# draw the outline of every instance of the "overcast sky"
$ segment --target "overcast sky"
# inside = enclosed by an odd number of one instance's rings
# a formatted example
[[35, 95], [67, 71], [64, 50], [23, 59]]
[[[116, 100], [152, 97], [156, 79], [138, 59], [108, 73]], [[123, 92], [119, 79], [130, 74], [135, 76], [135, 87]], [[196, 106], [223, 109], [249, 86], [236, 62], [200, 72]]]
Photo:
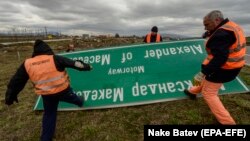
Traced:
[[224, 16], [236, 22], [242, 26], [247, 36], [250, 36], [250, 4], [249, 0], [81, 0], [83, 1], [77, 0], [0, 0], [0, 32], [7, 32], [19, 29], [26, 28], [27, 30], [36, 29], [44, 30], [46, 26], [48, 31], [58, 31], [64, 34], [74, 35], [89, 34], [113, 34], [117, 33], [120, 35], [143, 35], [148, 33], [153, 25], [157, 25], [159, 29], [159, 33], [173, 34], [177, 34], [189, 36], [200, 36], [204, 31], [202, 20], [205, 15], [212, 10], [220, 10], [223, 12]]

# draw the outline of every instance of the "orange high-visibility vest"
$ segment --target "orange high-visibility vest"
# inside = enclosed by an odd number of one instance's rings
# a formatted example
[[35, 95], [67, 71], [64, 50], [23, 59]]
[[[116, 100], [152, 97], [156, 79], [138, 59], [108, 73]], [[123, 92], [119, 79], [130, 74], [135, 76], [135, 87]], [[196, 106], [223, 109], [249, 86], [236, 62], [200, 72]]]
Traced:
[[27, 59], [24, 64], [25, 66], [25, 68], [28, 74], [30, 79], [34, 85], [35, 89], [35, 93], [39, 95], [46, 95], [55, 94], [64, 90], [69, 86], [69, 78], [66, 72], [66, 71], [59, 72], [56, 68], [55, 63], [53, 57], [53, 55], [38, 55], [40, 56], [35, 56], [37, 57]]
[[[228, 58], [226, 62], [221, 68], [226, 69], [232, 69], [239, 68], [243, 67], [245, 63], [245, 59], [244, 59], [246, 52], [246, 39], [243, 31], [241, 27], [235, 23], [231, 21], [228, 22], [217, 29], [219, 29], [221, 28], [226, 30], [233, 31], [235, 35], [236, 39], [236, 42], [232, 45], [230, 46], [229, 50], [229, 54]], [[203, 62], [204, 65], [207, 65], [213, 57], [209, 48], [206, 47], [206, 49], [208, 55], [204, 61]], [[213, 33], [209, 38], [207, 42], [206, 41], [206, 45], [207, 47], [207, 44], [213, 35]]]
[[[151, 37], [152, 33], [148, 33], [147, 36], [146, 42], [149, 43], [150, 43], [151, 39]], [[160, 42], [160, 34], [157, 33], [156, 38], [156, 42]]]

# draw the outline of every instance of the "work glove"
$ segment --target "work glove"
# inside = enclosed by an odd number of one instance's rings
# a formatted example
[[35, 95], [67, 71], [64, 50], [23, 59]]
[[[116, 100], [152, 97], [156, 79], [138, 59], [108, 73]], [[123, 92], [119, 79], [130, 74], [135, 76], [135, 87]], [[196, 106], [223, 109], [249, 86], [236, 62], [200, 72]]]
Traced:
[[84, 62], [80, 60], [76, 60], [75, 63], [75, 67], [82, 68], [84, 68]]
[[17, 103], [18, 103], [17, 95], [13, 94], [11, 94], [11, 90], [9, 89], [8, 89], [5, 96], [5, 104], [7, 105], [11, 105], [15, 102], [14, 101]]
[[75, 65], [76, 67], [84, 70], [92, 70], [92, 66], [83, 62], [82, 60], [76, 60]]
[[194, 76], [193, 81], [193, 86], [200, 86], [202, 81], [203, 80], [205, 76], [202, 72], [199, 72]]

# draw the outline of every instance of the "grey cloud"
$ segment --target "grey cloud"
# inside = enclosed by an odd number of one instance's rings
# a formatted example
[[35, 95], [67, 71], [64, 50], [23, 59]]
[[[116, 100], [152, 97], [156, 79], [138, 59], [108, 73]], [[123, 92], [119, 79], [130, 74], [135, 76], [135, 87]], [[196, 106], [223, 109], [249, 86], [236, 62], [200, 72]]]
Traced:
[[[209, 12], [216, 9], [221, 10], [225, 16], [243, 26], [249, 36], [250, 34], [249, 28], [250, 24], [250, 9], [249, 11], [250, 4], [245, 0], [215, 0], [203, 1], [181, 0], [158, 0], [154, 1], [148, 0], [96, 0], [86, 1], [70, 0], [66, 1], [56, 0], [26, 0], [20, 1], [16, 0], [10, 1], [4, 0], [0, 2], [0, 16], [1, 18], [0, 25], [5, 25], [7, 24], [12, 25], [14, 21], [16, 25], [21, 24], [29, 23], [28, 25], [35, 27], [42, 27], [46, 26], [50, 29], [55, 29], [59, 27], [63, 33], [69, 33], [73, 30], [79, 34], [85, 33], [116, 33], [128, 35], [142, 35], [147, 33], [153, 25], [157, 25], [162, 33], [175, 33], [196, 36], [200, 36], [204, 30], [202, 23], [203, 16]], [[25, 11], [16, 5], [19, 4], [29, 6], [29, 15], [25, 15]]]

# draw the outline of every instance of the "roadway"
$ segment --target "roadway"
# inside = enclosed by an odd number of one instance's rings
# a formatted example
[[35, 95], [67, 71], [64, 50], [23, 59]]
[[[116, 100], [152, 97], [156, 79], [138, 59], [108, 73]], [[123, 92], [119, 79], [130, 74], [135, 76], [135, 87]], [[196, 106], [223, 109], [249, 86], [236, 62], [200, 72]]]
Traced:
[[[0, 44], [5, 46], [14, 44], [27, 43], [33, 43], [36, 41], [21, 41], [19, 42], [10, 42], [0, 43]], [[42, 41], [49, 42], [62, 41], [69, 40], [73, 40], [71, 39], [52, 39], [48, 40], [44, 40]]]

